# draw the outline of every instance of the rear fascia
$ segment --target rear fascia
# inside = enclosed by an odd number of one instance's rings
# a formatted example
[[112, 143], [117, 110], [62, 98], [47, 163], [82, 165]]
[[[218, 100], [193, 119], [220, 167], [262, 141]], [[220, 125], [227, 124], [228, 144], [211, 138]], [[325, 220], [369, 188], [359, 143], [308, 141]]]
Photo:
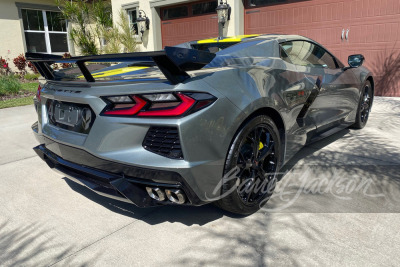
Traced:
[[[223, 95], [199, 79], [194, 78], [190, 81], [175, 86], [167, 83], [135, 84], [117, 84], [101, 86], [73, 87], [61, 86], [54, 82], [46, 84], [42, 90], [41, 95], [39, 122], [36, 128], [38, 142], [45, 144], [42, 139], [47, 138], [56, 144], [65, 145], [82, 150], [98, 158], [112, 162], [137, 167], [156, 170], [173, 171], [179, 174], [188, 186], [201, 201], [207, 202], [206, 195], [210, 196], [222, 177], [224, 163], [227, 150], [239, 123], [236, 119], [240, 111]], [[212, 105], [190, 115], [180, 118], [106, 117], [99, 115], [107, 104], [100, 98], [109, 95], [139, 94], [167, 92], [194, 92], [192, 91], [213, 94], [217, 99]], [[96, 115], [96, 119], [88, 135], [81, 134], [65, 130], [49, 125], [45, 105], [46, 99], [56, 99], [60, 101], [87, 104], [92, 108]], [[148, 151], [143, 147], [143, 141], [148, 131], [151, 126], [163, 126], [178, 127], [184, 160], [171, 159]], [[56, 150], [50, 146], [45, 147], [62, 157], [62, 152]], [[79, 163], [85, 166], [85, 161]]]

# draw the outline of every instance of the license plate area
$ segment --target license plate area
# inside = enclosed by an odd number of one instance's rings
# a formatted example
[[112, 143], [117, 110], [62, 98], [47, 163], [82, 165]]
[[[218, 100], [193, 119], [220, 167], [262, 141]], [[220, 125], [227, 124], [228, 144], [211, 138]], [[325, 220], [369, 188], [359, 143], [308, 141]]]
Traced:
[[46, 104], [49, 124], [60, 128], [79, 133], [88, 134], [96, 118], [95, 114], [92, 110], [89, 105], [83, 104], [79, 104], [67, 102], [63, 102], [55, 100], [48, 100]]

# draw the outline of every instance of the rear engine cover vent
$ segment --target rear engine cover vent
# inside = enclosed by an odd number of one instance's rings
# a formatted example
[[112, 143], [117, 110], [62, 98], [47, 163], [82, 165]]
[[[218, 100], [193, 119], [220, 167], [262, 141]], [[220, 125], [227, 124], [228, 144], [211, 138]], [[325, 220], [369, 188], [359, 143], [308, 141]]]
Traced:
[[143, 143], [143, 147], [147, 150], [152, 152], [169, 158], [176, 159], [183, 159], [183, 154], [181, 148], [178, 129], [174, 127], [151, 127], [147, 133]]

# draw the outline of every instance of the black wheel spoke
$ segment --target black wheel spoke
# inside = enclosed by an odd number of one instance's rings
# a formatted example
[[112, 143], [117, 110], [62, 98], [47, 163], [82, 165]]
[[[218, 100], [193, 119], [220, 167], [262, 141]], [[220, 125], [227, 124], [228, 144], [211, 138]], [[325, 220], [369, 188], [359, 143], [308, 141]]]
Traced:
[[253, 171], [251, 177], [248, 182], [247, 182], [245, 186], [244, 193], [245, 202], [247, 202], [248, 203], [253, 192], [255, 184], [255, 180], [256, 176], [255, 175], [255, 171]]
[[253, 155], [254, 159], [256, 159], [258, 158], [260, 142], [262, 132], [262, 128], [258, 127], [252, 132], [252, 137], [251, 135], [250, 139], [252, 142], [253, 151]]
[[254, 205], [265, 196], [265, 192], [259, 189], [258, 183], [263, 184], [266, 178], [269, 182], [269, 177], [274, 174], [276, 170], [275, 143], [272, 134], [266, 125], [260, 124], [252, 129], [245, 138], [239, 150], [237, 158], [237, 165], [240, 169], [238, 176], [240, 180], [240, 185], [238, 188], [238, 192], [241, 199], [246, 205]]
[[242, 161], [242, 162], [246, 162], [245, 158], [242, 152], [239, 152], [239, 159], [243, 160]]
[[266, 177], [266, 173], [267, 174], [263, 168], [261, 168], [263, 167], [259, 168], [259, 174], [261, 178], [262, 182]]
[[366, 86], [364, 89], [364, 94], [362, 99], [362, 103], [360, 108], [360, 112], [361, 122], [366, 123], [366, 122], [368, 118], [371, 106], [372, 98], [370, 95], [370, 90], [369, 86]]
[[270, 146], [269, 147], [265, 147], [261, 152], [258, 160], [261, 162], [262, 161], [268, 156], [272, 154], [274, 150], [274, 143], [271, 142]]
[[247, 195], [245, 200], [248, 204], [249, 203], [252, 195], [253, 195], [254, 187], [254, 182], [252, 185], [252, 188], [251, 188], [249, 193]]
[[242, 168], [238, 175], [238, 177], [242, 177], [244, 173], [246, 170], [244, 167], [243, 170]]
[[239, 152], [238, 162], [239, 163], [237, 164], [242, 166], [242, 168], [246, 168], [247, 164], [246, 165], [246, 160], [243, 154], [244, 153]]
[[252, 188], [251, 188], [254, 183], [254, 181], [253, 183], [254, 178], [249, 178], [245, 180], [246, 182], [246, 183], [242, 189], [242, 197], [245, 202], [249, 202], [249, 198], [251, 194]]

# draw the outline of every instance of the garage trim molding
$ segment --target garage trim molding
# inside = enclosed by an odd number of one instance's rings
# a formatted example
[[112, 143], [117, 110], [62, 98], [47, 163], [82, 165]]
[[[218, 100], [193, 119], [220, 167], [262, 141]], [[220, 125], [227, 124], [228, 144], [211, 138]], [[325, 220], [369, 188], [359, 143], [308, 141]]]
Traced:
[[170, 5], [179, 4], [183, 3], [194, 2], [193, 0], [152, 0], [154, 1], [150, 1], [150, 6], [151, 8], [156, 7], [160, 7]]
[[139, 7], [139, 1], [135, 1], [135, 2], [126, 3], [121, 5], [122, 9], [126, 9], [125, 10], [137, 8]]

